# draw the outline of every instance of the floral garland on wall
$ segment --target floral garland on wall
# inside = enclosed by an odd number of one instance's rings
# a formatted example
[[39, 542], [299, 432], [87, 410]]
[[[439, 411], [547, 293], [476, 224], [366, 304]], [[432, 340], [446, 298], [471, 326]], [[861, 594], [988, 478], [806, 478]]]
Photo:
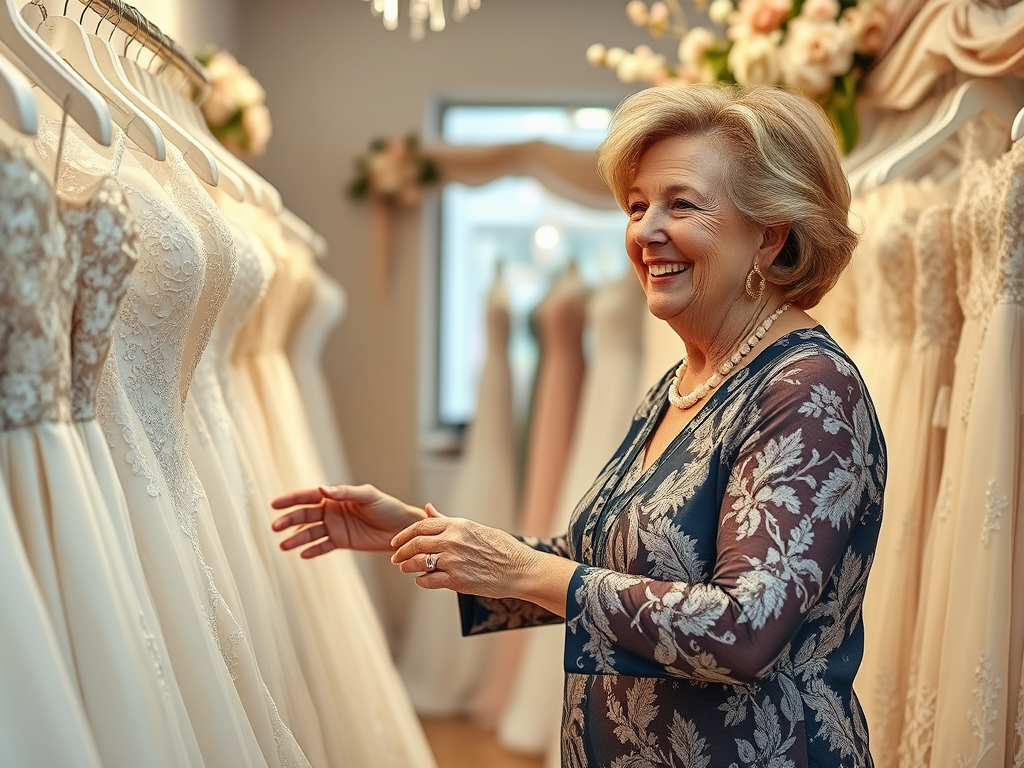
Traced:
[[244, 159], [264, 154], [272, 132], [272, 125], [269, 111], [265, 103], [266, 93], [257, 80], [227, 51], [208, 48], [195, 58], [206, 67], [211, 83], [210, 93], [200, 106], [208, 126], [215, 137], [236, 156]]
[[355, 159], [357, 175], [348, 188], [349, 196], [357, 200], [366, 198], [377, 199], [392, 205], [407, 207], [417, 205], [422, 198], [423, 189], [438, 180], [439, 175], [435, 164], [420, 153], [417, 134], [410, 134], [404, 138], [376, 139], [372, 141], [366, 154]]
[[657, 85], [704, 82], [781, 85], [800, 90], [821, 104], [836, 130], [844, 154], [856, 145], [860, 133], [855, 107], [858, 83], [880, 48], [889, 17], [882, 0], [738, 0], [693, 0], [698, 10], [706, 11], [718, 31], [697, 25], [688, 29], [679, 0], [655, 1], [649, 8], [643, 0], [631, 0], [625, 10], [632, 24], [645, 28], [655, 37], [671, 37], [677, 40], [676, 62], [642, 44], [630, 52], [622, 48], [593, 44], [586, 53], [592, 65], [612, 68], [622, 82], [645, 82]]
[[369, 232], [372, 280], [378, 301], [383, 301], [392, 280], [391, 267], [393, 246], [394, 216], [398, 208], [414, 207], [420, 203], [425, 188], [439, 180], [439, 173], [435, 163], [421, 153], [418, 138], [413, 132], [403, 138], [377, 138], [372, 141], [367, 152], [355, 159], [356, 176], [347, 186], [348, 196], [354, 200], [366, 200], [370, 203]]

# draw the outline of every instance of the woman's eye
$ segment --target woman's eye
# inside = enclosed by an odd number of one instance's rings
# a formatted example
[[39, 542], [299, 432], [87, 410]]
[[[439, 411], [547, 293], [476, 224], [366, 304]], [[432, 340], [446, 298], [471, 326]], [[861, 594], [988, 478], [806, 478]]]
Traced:
[[630, 216], [635, 216], [641, 214], [645, 211], [647, 207], [644, 203], [640, 202], [636, 202], [629, 204], [628, 211]]
[[687, 200], [683, 199], [675, 199], [672, 203], [672, 208], [676, 210], [686, 210], [696, 208], [693, 204]]

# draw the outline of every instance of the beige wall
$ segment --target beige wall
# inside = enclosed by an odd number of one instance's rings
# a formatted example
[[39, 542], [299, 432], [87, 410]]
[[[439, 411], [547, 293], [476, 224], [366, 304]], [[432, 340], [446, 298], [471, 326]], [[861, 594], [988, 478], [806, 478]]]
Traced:
[[283, 192], [286, 204], [328, 238], [331, 252], [325, 267], [343, 282], [350, 300], [347, 318], [329, 345], [328, 370], [343, 434], [357, 481], [372, 482], [412, 501], [415, 497], [420, 376], [421, 288], [421, 217], [415, 213], [403, 214], [395, 239], [395, 257], [388, 299], [379, 305], [372, 298], [367, 263], [367, 209], [346, 199], [342, 191], [352, 174], [352, 161], [375, 137], [421, 130], [431, 93], [486, 93], [499, 100], [520, 94], [627, 93], [610, 71], [593, 69], [585, 62], [584, 51], [593, 41], [632, 46], [649, 40], [644, 32], [631, 27], [623, 14], [624, 3], [613, 0], [482, 0], [482, 9], [419, 42], [409, 40], [406, 25], [387, 33], [362, 0], [250, 0], [238, 5], [239, 57], [265, 85], [276, 129], [266, 157], [254, 165]]

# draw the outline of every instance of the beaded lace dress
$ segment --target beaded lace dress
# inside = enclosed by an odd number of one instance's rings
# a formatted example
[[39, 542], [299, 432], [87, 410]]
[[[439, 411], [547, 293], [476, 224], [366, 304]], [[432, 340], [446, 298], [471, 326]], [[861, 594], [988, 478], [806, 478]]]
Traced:
[[[179, 766], [197, 756], [187, 743], [188, 725], [179, 721], [162, 665], [164, 657], [149, 625], [101, 489], [71, 416], [72, 319], [81, 253], [108, 236], [123, 244], [126, 229], [116, 221], [124, 212], [106, 180], [88, 191], [83, 202], [56, 201], [52, 190], [25, 159], [4, 152], [3, 164], [9, 174], [0, 188], [9, 207], [1, 221], [4, 269], [0, 272], [2, 368], [0, 380], [0, 466], [23, 545], [50, 616], [66, 669], [73, 676], [102, 764], [112, 766]], [[78, 242], [77, 234], [90, 228], [97, 237], [92, 242]]]
[[[508, 349], [511, 321], [508, 293], [499, 275], [492, 286], [487, 299], [486, 320], [487, 349], [479, 381], [476, 415], [466, 434], [463, 457], [445, 508], [445, 515], [473, 519], [483, 524], [503, 530], [514, 530], [516, 487], [516, 437], [513, 417], [512, 378], [508, 357]], [[467, 713], [482, 680], [493, 662], [494, 637], [478, 638], [469, 643], [461, 637], [457, 600], [445, 590], [417, 590], [413, 596], [404, 645], [398, 659], [399, 669], [418, 713], [428, 716], [453, 716]], [[432, 638], [431, 663], [425, 664], [423, 658], [423, 640], [426, 636]]]
[[923, 550], [942, 469], [953, 362], [962, 319], [956, 295], [956, 280], [950, 205], [941, 203], [926, 208], [918, 215], [911, 248], [903, 256], [914, 261], [912, 342], [903, 363], [889, 372], [901, 382], [895, 397], [887, 444], [890, 466], [885, 494], [885, 517], [864, 602], [865, 654], [856, 684], [870, 729], [872, 750], [877, 768], [895, 768], [907, 691]]
[[1021, 661], [1024, 648], [1024, 529], [1018, 525], [1022, 490], [1021, 416], [1024, 408], [1024, 143], [1018, 142], [1005, 153], [1006, 126], [990, 131], [983, 122], [970, 124], [963, 172], [952, 220], [957, 259], [957, 284], [964, 320], [956, 360], [943, 471], [925, 551], [906, 714], [899, 756], [901, 766], [970, 766], [980, 768], [1024, 765], [1021, 743], [1022, 714]]
[[[0, 665], [0, 764], [9, 765], [70, 765], [99, 768], [100, 760], [73, 672], [67, 661], [67, 633], [62, 620], [60, 640], [24, 545], [5, 481], [9, 468], [0, 468], [0, 583], [4, 584], [5, 598], [0, 604], [0, 655], [18, 662]], [[42, 335], [36, 301], [44, 297], [44, 282], [53, 280], [58, 241], [53, 194], [42, 175], [20, 153], [0, 146], [0, 294], [3, 298], [0, 315], [0, 419], [5, 427], [25, 422], [30, 410], [41, 417], [51, 410], [39, 402], [32, 406], [27, 398], [32, 393], [53, 397], [56, 393], [32, 389], [44, 371], [24, 364], [19, 350], [9, 345], [9, 333], [18, 328], [18, 338], [39, 339], [42, 355], [53, 354]], [[34, 268], [31, 283], [22, 286], [10, 279], [24, 267]], [[20, 255], [14, 248], [18, 241], [27, 251]]]

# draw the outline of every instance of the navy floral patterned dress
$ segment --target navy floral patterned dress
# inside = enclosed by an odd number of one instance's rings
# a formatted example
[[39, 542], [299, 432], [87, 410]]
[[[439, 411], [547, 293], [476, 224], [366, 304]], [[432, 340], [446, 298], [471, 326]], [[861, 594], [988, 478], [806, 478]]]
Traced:
[[[880, 526], [886, 465], [884, 443], [866, 387], [852, 362], [821, 327], [793, 332], [776, 341], [720, 387], [650, 468], [642, 469], [644, 448], [665, 410], [671, 371], [652, 389], [638, 410], [626, 438], [575, 511], [568, 534], [551, 540], [525, 540], [533, 547], [579, 561], [567, 594], [562, 760], [565, 768], [716, 768], [865, 768], [872, 766], [866, 725], [852, 686], [863, 652], [861, 605]], [[459, 596], [465, 635], [554, 622], [562, 619], [529, 602]]]

